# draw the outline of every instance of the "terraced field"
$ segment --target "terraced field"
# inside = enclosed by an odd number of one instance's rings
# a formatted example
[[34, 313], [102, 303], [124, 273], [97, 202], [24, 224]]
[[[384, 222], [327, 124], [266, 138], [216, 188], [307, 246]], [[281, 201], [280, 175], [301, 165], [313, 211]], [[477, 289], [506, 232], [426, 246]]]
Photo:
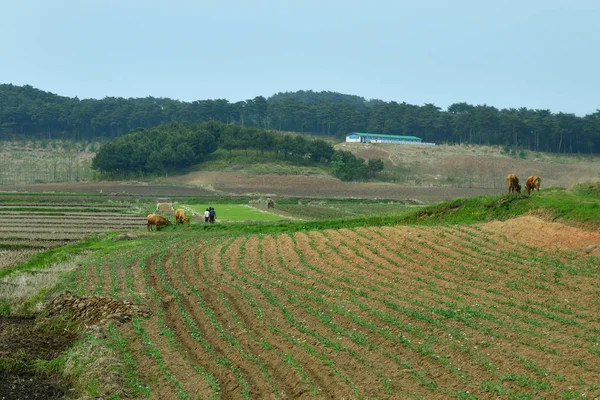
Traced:
[[597, 250], [583, 251], [589, 243], [600, 243], [600, 235], [527, 217], [500, 223], [449, 227], [393, 226], [256, 235], [212, 236], [189, 231], [163, 232], [117, 246], [112, 252], [91, 254], [79, 275], [79, 294], [102, 294], [150, 306], [155, 315], [150, 319], [134, 318], [133, 323], [109, 328], [110, 335], [129, 364], [127, 375], [136, 391], [129, 395], [161, 399], [178, 398], [258, 399], [263, 398], [592, 398], [600, 396], [600, 318], [597, 311], [600, 298], [600, 261]]
[[42, 250], [59, 246], [81, 239], [90, 234], [108, 231], [126, 231], [140, 228], [146, 225], [145, 217], [129, 213], [136, 205], [129, 203], [112, 204], [108, 202], [94, 202], [83, 199], [78, 201], [53, 198], [54, 201], [43, 200], [31, 201], [15, 195], [8, 198], [4, 195], [0, 199], [0, 248], [1, 252], [0, 269], [25, 260], [30, 256]]

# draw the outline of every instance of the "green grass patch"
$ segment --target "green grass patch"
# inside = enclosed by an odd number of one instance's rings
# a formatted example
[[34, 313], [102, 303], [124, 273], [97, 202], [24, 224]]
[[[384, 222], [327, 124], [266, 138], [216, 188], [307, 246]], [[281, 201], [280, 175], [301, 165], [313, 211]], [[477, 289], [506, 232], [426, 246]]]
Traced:
[[439, 224], [468, 224], [496, 220], [505, 220], [529, 213], [538, 213], [554, 221], [587, 223], [596, 226], [600, 225], [600, 197], [592, 193], [574, 191], [558, 188], [551, 188], [533, 194], [529, 196], [525, 194], [510, 194], [478, 197], [465, 199], [457, 199], [453, 201], [441, 203], [404, 216], [398, 221], [402, 223], [434, 225]]
[[261, 211], [246, 205], [236, 204], [223, 204], [205, 205], [193, 204], [188, 206], [193, 209], [201, 215], [210, 206], [215, 209], [218, 222], [229, 222], [252, 221], [275, 221], [284, 219], [288, 219], [279, 215]]

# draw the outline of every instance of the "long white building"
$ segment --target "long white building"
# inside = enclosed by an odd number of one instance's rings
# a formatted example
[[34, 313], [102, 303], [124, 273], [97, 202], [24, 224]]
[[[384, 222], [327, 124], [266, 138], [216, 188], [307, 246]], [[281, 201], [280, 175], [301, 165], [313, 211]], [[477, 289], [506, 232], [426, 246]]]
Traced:
[[412, 136], [388, 135], [384, 134], [370, 133], [364, 133], [352, 132], [346, 136], [346, 142], [365, 143], [375, 143], [398, 144], [431, 144], [429, 143], [422, 143], [422, 139], [418, 137]]

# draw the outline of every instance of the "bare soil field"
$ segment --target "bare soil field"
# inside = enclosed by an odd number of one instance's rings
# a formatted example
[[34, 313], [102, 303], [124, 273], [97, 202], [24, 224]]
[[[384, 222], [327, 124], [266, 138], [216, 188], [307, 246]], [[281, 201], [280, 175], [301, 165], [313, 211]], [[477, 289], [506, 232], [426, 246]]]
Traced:
[[277, 196], [341, 198], [392, 199], [399, 200], [414, 199], [424, 202], [436, 202], [450, 200], [459, 197], [472, 197], [497, 193], [501, 191], [488, 188], [416, 187], [410, 187], [387, 183], [361, 183], [343, 182], [334, 178], [319, 176], [292, 176], [264, 175], [252, 176], [244, 172], [205, 171], [192, 173], [172, 178], [173, 186], [159, 185], [119, 184], [114, 182], [45, 184], [13, 185], [0, 187], [3, 191], [50, 192], [64, 192], [87, 193], [92, 192], [115, 193], [115, 196], [132, 196], [156, 198], [167, 198], [183, 196], [200, 198], [233, 195], [256, 196]]
[[6, 268], [25, 261], [38, 252], [79, 240], [90, 234], [106, 232], [137, 230], [146, 226], [146, 220], [144, 216], [124, 213], [136, 209], [129, 203], [112, 204], [108, 203], [89, 203], [84, 200], [64, 202], [37, 202], [35, 198], [15, 195], [8, 199], [1, 195], [0, 199], [0, 268]]
[[202, 238], [192, 234], [151, 236], [154, 245], [141, 247], [137, 253], [127, 249], [109, 258], [89, 263], [80, 289], [148, 305], [154, 317], [148, 319], [133, 318], [133, 324], [119, 327], [152, 398], [218, 397], [226, 399], [249, 398], [458, 398], [600, 397], [600, 320], [597, 313], [600, 289], [599, 248], [600, 234], [546, 222], [530, 216], [507, 221], [467, 226], [443, 227], [396, 226], [301, 232], [287, 234]]
[[127, 182], [105, 182], [83, 183], [71, 182], [73, 183], [53, 183], [18, 185], [6, 185], [0, 186], [0, 189], [5, 192], [46, 192], [50, 193], [54, 192], [59, 193], [100, 193], [108, 195], [117, 199], [121, 196], [156, 197], [167, 197], [171, 195], [188, 196], [205, 196], [214, 192], [198, 187], [184, 186], [180, 184], [176, 186], [161, 184], [155, 185], [142, 182]]
[[470, 197], [498, 193], [498, 190], [474, 188], [418, 187], [410, 187], [387, 183], [374, 183], [343, 182], [334, 178], [323, 176], [290, 176], [268, 175], [251, 175], [245, 172], [207, 171], [201, 171], [174, 178], [173, 181], [200, 186], [208, 186], [223, 193], [231, 193], [240, 195], [271, 196], [287, 196], [325, 198], [348, 198], [393, 199], [397, 200], [414, 199], [425, 202], [436, 202], [453, 199], [459, 197]]
[[379, 158], [387, 162], [386, 169], [401, 168], [414, 177], [424, 186], [453, 186], [453, 185], [494, 188], [504, 190], [506, 185], [505, 178], [509, 173], [516, 173], [523, 181], [530, 175], [541, 175], [544, 188], [557, 186], [565, 188], [579, 182], [596, 181], [600, 175], [600, 155], [561, 155], [524, 151], [525, 158], [512, 157], [502, 152], [501, 147], [479, 146], [439, 145], [433, 146], [342, 143], [335, 146], [336, 150], [346, 150], [364, 159]]

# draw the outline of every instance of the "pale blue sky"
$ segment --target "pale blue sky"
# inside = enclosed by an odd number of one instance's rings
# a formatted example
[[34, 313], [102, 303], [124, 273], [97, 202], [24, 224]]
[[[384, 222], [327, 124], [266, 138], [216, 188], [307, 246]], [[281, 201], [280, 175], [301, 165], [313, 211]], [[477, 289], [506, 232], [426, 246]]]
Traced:
[[351, 0], [241, 1], [38, 0], [2, 0], [0, 4], [0, 83], [26, 84], [65, 96], [85, 98], [157, 96], [189, 101], [200, 99], [225, 98], [233, 102], [261, 95], [267, 97], [280, 91], [327, 90], [385, 100], [418, 104], [433, 103], [444, 109], [454, 102], [492, 105], [499, 108], [520, 107], [547, 109], [585, 115], [600, 109], [600, 0], [594, 0], [502, 0], [356, 1]]

